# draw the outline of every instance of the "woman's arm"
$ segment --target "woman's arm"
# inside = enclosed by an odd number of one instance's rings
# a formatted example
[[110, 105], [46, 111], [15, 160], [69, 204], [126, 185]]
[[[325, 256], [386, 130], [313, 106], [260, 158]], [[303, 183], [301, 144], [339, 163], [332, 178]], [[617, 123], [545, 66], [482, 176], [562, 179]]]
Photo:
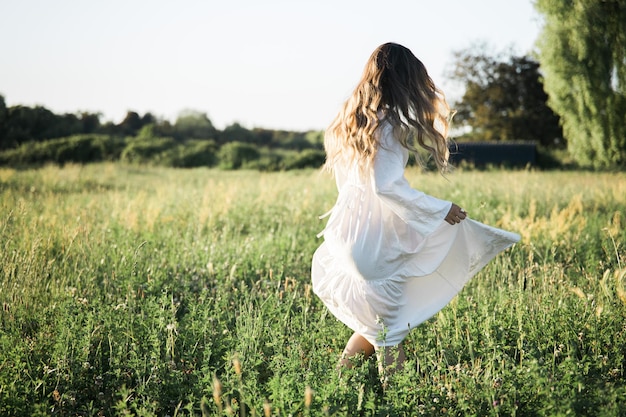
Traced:
[[375, 192], [394, 212], [408, 224], [422, 235], [427, 236], [445, 220], [452, 225], [451, 221], [456, 220], [455, 208], [460, 209], [448, 201], [438, 199], [412, 188], [404, 176], [405, 160], [405, 151], [401, 144], [393, 137], [391, 126], [387, 125], [381, 130], [381, 143], [374, 161], [374, 167], [372, 177]]

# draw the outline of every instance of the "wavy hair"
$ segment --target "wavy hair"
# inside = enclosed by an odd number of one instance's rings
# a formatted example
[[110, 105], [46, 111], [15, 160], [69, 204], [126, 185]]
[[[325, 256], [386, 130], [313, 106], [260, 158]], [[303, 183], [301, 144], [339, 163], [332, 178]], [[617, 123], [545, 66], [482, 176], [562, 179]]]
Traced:
[[435, 85], [422, 62], [407, 48], [395, 43], [385, 43], [374, 51], [367, 62], [361, 79], [351, 96], [345, 102], [334, 120], [326, 131], [324, 145], [327, 156], [325, 168], [331, 170], [338, 161], [356, 162], [363, 166], [368, 166], [373, 162], [379, 142], [377, 132], [382, 114], [393, 126], [394, 135], [404, 147], [415, 153], [416, 159], [423, 165], [418, 152], [420, 147], [429, 152], [440, 171], [445, 171], [449, 154], [447, 137], [451, 115], [451, 112], [444, 95]]

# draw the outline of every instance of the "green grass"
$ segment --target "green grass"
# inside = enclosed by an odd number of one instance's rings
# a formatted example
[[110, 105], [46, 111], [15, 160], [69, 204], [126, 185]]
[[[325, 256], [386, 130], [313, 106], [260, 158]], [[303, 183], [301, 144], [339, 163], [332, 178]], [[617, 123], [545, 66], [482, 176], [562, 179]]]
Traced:
[[626, 286], [625, 241], [626, 173], [501, 171], [485, 172], [457, 172], [447, 177], [410, 171], [409, 178], [415, 187], [462, 205], [475, 219], [521, 233], [522, 241], [489, 264], [442, 312], [410, 334], [404, 345], [409, 359], [405, 370], [393, 376], [388, 389], [382, 391], [373, 361], [363, 361], [339, 378], [334, 366], [351, 331], [333, 318], [311, 291], [309, 267], [324, 222], [316, 218], [332, 207], [336, 193], [331, 177], [316, 171], [261, 173], [249, 171], [181, 170], [100, 164], [20, 171], [0, 170], [0, 416], [174, 415], [360, 415], [364, 416], [427, 415], [491, 416], [582, 415], [615, 416], [626, 414]]

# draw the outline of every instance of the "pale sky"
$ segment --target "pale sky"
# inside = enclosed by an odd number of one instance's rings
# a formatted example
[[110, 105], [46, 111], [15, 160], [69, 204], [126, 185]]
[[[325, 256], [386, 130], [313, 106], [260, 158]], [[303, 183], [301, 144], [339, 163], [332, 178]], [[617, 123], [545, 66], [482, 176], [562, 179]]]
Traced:
[[220, 130], [237, 121], [247, 128], [260, 127], [271, 129], [304, 130], [325, 128], [354, 87], [371, 52], [380, 44], [391, 41], [403, 44], [424, 62], [435, 82], [454, 99], [454, 87], [443, 75], [453, 62], [452, 51], [465, 49], [477, 42], [486, 42], [498, 52], [513, 47], [516, 54], [526, 54], [532, 50], [540, 29], [540, 20], [530, 0], [318, 0], [312, 1], [278, 0], [0, 0], [0, 94], [4, 95], [7, 105], [42, 105], [56, 113], [102, 112], [101, 121], [120, 122], [128, 110], [174, 121], [181, 110], [190, 109], [205, 113]]

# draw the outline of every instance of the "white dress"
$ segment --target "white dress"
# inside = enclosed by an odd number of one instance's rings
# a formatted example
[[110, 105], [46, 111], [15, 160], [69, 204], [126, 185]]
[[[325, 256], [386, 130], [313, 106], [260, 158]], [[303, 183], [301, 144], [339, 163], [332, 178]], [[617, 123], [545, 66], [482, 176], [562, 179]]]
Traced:
[[325, 240], [314, 254], [312, 262], [312, 278], [313, 290], [336, 317], [375, 346], [393, 346], [401, 342], [410, 330], [431, 317], [447, 305], [471, 278], [499, 253], [519, 240], [519, 235], [492, 227], [467, 218], [457, 225], [450, 225], [444, 220], [452, 204], [411, 188], [404, 174], [409, 152], [394, 138], [391, 125], [383, 120], [380, 127], [380, 145], [371, 170], [362, 174], [356, 165], [348, 167], [335, 166], [335, 176], [339, 193], [325, 228], [320, 234]]

